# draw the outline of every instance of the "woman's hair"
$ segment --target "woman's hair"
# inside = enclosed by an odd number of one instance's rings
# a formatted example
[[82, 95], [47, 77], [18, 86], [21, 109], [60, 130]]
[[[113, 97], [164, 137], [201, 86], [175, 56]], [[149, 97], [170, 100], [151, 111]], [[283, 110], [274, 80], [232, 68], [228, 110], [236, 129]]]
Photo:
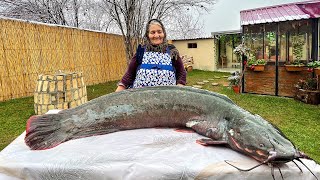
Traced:
[[162, 28], [164, 35], [164, 42], [168, 41], [166, 39], [166, 32], [164, 27], [161, 21], [157, 19], [152, 19], [150, 20], [149, 21], [146, 26], [146, 30], [145, 35], [146, 41], [147, 39], [149, 43], [150, 42], [148, 34], [149, 34], [149, 29], [151, 25], [158, 25]]

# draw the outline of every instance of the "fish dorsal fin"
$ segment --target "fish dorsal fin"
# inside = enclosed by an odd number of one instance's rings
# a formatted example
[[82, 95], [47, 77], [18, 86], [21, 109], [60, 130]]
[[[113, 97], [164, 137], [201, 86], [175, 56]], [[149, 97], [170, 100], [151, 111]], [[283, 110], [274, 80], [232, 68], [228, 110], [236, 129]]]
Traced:
[[230, 98], [225, 95], [214, 92], [208, 90], [200, 89], [188, 86], [154, 86], [152, 87], [148, 87], [132, 89], [130, 89], [128, 90], [132, 92], [137, 91], [141, 91], [158, 90], [178, 90], [190, 92], [196, 93], [213, 96], [220, 98], [226, 101], [227, 102], [235, 105], [235, 104]]
[[215, 96], [224, 100], [232, 104], [235, 104], [230, 98], [223, 94], [218, 93], [207, 90], [195, 88], [194, 87], [182, 86], [184, 87], [175, 86], [171, 86], [173, 87], [182, 89], [186, 91], [188, 91], [204, 94], [208, 95]]

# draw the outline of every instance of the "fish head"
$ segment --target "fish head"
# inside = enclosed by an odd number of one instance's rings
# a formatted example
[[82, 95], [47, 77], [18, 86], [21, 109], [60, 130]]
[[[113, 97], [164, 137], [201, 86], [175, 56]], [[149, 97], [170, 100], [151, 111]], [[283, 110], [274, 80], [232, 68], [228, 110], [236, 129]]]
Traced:
[[228, 143], [231, 147], [231, 148], [243, 153], [255, 159], [260, 162], [281, 163], [290, 161], [294, 159], [298, 156], [297, 153], [298, 152], [292, 142], [276, 127], [261, 117], [257, 115], [249, 115], [244, 118], [236, 120], [229, 124], [227, 132]]

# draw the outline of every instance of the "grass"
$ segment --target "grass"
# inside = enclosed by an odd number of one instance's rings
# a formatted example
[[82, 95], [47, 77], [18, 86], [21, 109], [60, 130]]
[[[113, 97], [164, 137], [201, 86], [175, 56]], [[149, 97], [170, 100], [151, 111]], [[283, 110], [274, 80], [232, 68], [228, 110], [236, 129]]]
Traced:
[[[0, 102], [0, 125], [1, 123], [0, 130], [0, 151], [4, 148], [25, 130], [26, 121], [27, 121], [29, 117], [35, 114], [34, 109], [33, 101], [33, 97], [27, 97], [25, 98], [15, 99], [8, 101]], [[117, 81], [112, 81], [114, 82], [109, 82], [101, 84], [91, 86], [87, 87], [88, 99], [89, 100], [114, 91], [115, 90]]]
[[[193, 85], [202, 80], [214, 79], [202, 86], [203, 88], [209, 90], [221, 93], [226, 95], [233, 100], [236, 104], [253, 113], [258, 114], [272, 123], [279, 127], [282, 131], [299, 149], [307, 154], [312, 158], [319, 163], [320, 161], [320, 141], [316, 138], [320, 137], [320, 125], [319, 121], [320, 113], [320, 107], [318, 106], [306, 104], [296, 101], [291, 98], [250, 94], [236, 94], [228, 87], [222, 86], [222, 84], [227, 84], [227, 80], [222, 76], [228, 76], [230, 73], [212, 72], [193, 70], [192, 72], [188, 72], [188, 85]], [[26, 98], [16, 99], [4, 102], [0, 102], [0, 151], [24, 131], [26, 121], [30, 116], [34, 114], [33, 105], [33, 97], [28, 97]], [[105, 83], [87, 87], [88, 99], [89, 100], [114, 91], [116, 87], [116, 81]], [[211, 86], [212, 81], [221, 84], [218, 86]], [[215, 77], [221, 77], [219, 79]]]

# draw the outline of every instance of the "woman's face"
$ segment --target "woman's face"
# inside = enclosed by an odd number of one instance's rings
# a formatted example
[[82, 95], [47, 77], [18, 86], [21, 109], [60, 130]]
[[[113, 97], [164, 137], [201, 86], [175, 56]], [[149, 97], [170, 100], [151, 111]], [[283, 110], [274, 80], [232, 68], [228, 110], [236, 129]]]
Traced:
[[156, 45], [158, 45], [162, 43], [164, 39], [164, 34], [163, 30], [160, 25], [154, 24], [150, 24], [149, 29], [148, 37], [151, 43], [151, 44]]

